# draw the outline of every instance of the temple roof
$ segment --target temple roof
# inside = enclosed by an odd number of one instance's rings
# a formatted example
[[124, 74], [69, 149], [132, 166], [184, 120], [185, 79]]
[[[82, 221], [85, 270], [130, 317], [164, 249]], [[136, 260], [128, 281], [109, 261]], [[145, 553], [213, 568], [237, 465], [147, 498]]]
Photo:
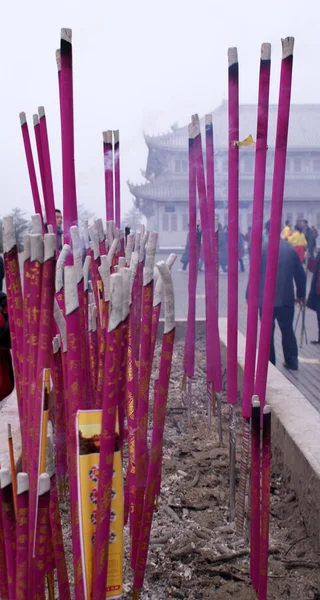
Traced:
[[[147, 200], [181, 202], [187, 202], [189, 197], [188, 184], [188, 178], [179, 179], [167, 178], [157, 178], [154, 181], [139, 185], [135, 185], [129, 182], [128, 183], [130, 191], [136, 198]], [[285, 199], [300, 200], [303, 196], [305, 201], [319, 199], [320, 180], [292, 179], [288, 177], [285, 183]], [[216, 176], [215, 183], [215, 194], [217, 202], [218, 201], [227, 199], [227, 181], [226, 177], [220, 178]], [[253, 178], [248, 178], [245, 180], [240, 180], [240, 195], [243, 200], [252, 200], [253, 188]], [[265, 191], [266, 199], [270, 199], [272, 190], [272, 178], [267, 176]]]
[[[320, 150], [320, 104], [292, 104], [290, 114], [288, 147], [292, 150]], [[145, 134], [145, 140], [150, 150], [153, 148], [163, 149], [169, 151], [187, 151], [188, 145], [188, 126], [175, 129], [168, 133], [154, 136]], [[225, 100], [217, 109], [212, 112], [213, 117], [214, 137], [215, 148], [227, 148], [228, 140], [228, 105]], [[256, 140], [257, 114], [257, 105], [253, 104], [240, 104], [240, 140], [245, 139], [250, 133]], [[275, 141], [278, 107], [277, 103], [269, 105], [269, 129], [268, 144], [269, 148], [274, 148]], [[201, 121], [202, 132], [204, 135], [204, 117]]]

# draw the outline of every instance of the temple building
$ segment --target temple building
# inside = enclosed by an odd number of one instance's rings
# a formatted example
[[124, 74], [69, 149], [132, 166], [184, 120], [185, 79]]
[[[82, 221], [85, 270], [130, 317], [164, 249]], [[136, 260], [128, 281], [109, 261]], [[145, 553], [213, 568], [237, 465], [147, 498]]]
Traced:
[[[185, 245], [188, 229], [188, 128], [173, 126], [170, 132], [162, 135], [145, 135], [145, 140], [149, 151], [146, 169], [143, 173], [146, 182], [137, 186], [129, 181], [129, 188], [134, 198], [135, 204], [146, 216], [148, 229], [159, 231], [159, 249], [167, 250], [182, 249]], [[295, 104], [291, 106], [289, 130], [283, 221], [288, 218], [293, 225], [298, 219], [306, 219], [320, 230], [320, 105]], [[221, 225], [227, 225], [227, 215], [228, 199], [227, 195], [228, 161], [227, 151], [228, 139], [228, 106], [225, 100], [213, 113], [215, 157], [215, 193], [216, 209]], [[252, 218], [253, 188], [255, 153], [255, 146], [240, 148], [239, 183], [239, 198], [240, 202], [239, 219], [240, 232], [245, 233], [251, 224]], [[271, 201], [277, 115], [277, 105], [270, 105], [267, 166], [265, 196], [265, 219], [269, 218]], [[240, 106], [240, 141], [251, 134], [256, 140], [257, 109], [256, 105], [244, 104]], [[204, 117], [201, 123], [204, 142]]]

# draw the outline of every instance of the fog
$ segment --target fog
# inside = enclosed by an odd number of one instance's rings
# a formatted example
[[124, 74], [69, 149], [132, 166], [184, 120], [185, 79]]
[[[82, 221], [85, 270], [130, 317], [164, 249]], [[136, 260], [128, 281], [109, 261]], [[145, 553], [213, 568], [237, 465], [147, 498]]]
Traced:
[[167, 131], [173, 123], [186, 124], [193, 112], [202, 115], [218, 106], [227, 96], [227, 50], [229, 46], [238, 46], [240, 77], [240, 101], [256, 103], [261, 42], [272, 42], [272, 78], [270, 102], [277, 102], [281, 51], [281, 37], [295, 35], [292, 103], [320, 103], [319, 69], [320, 39], [320, 10], [318, 0], [271, 1], [263, 3], [249, 0], [222, 2], [211, 0], [164, 0], [157, 2], [146, 0], [108, 2], [97, 0], [90, 2], [70, 0], [51, 3], [32, 0], [28, 3], [15, 1], [2, 4], [1, 66], [0, 215], [7, 214], [14, 206], [21, 206], [30, 214], [33, 206], [19, 122], [19, 112], [25, 111], [33, 139], [32, 115], [41, 104], [46, 108], [54, 182], [56, 207], [62, 207], [59, 103], [55, 50], [60, 46], [60, 27], [70, 27], [73, 31], [76, 171], [78, 200], [101, 217], [105, 215], [102, 145], [102, 130], [119, 128], [121, 144], [121, 183], [123, 212], [131, 208], [131, 198], [126, 181], [143, 182], [140, 169], [145, 169], [147, 154], [142, 132], [159, 133]]

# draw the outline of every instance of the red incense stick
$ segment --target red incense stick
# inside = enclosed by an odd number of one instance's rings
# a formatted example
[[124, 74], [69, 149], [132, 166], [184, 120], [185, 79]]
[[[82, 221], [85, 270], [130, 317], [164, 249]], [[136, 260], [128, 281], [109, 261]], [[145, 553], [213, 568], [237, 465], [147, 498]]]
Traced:
[[260, 469], [261, 465], [260, 460], [260, 404], [258, 396], [253, 396], [252, 401], [251, 436], [251, 480], [250, 503], [251, 508], [250, 531], [250, 574], [253, 587], [257, 591], [259, 587], [259, 572], [260, 550]]
[[44, 196], [46, 212], [47, 224], [50, 224], [53, 228], [55, 234], [57, 229], [56, 225], [55, 206], [52, 174], [51, 167], [49, 144], [48, 137], [46, 119], [44, 107], [39, 107], [38, 110], [40, 121], [40, 128], [41, 146], [43, 165], [45, 180], [45, 194]]

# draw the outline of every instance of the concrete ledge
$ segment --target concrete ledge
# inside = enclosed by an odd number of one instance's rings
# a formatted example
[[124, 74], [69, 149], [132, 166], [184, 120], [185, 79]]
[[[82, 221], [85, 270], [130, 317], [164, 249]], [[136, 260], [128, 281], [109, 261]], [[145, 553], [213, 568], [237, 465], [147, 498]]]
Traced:
[[[308, 534], [311, 538], [316, 549], [320, 551], [320, 415], [295, 386], [270, 363], [268, 372], [267, 401], [272, 410], [272, 433], [273, 465], [281, 470], [283, 474], [290, 482], [295, 491]], [[242, 391], [245, 353], [245, 336], [239, 332], [238, 343], [238, 385]], [[220, 319], [219, 323], [222, 352], [222, 359], [226, 359], [227, 333], [227, 319]]]

